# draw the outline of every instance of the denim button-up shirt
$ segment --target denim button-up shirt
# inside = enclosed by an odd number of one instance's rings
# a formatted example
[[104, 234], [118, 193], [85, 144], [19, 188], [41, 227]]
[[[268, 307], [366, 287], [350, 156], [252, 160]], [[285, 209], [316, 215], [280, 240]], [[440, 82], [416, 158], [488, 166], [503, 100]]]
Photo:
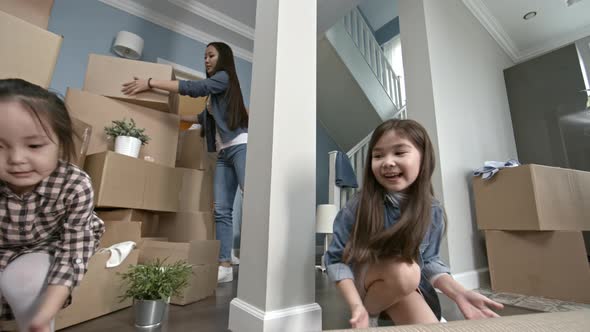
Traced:
[[219, 71], [207, 79], [196, 81], [179, 81], [179, 94], [194, 97], [201, 97], [210, 96], [209, 100], [209, 104], [204, 111], [198, 115], [198, 121], [203, 126], [206, 138], [208, 152], [215, 152], [215, 134], [218, 132], [223, 143], [227, 143], [235, 138], [240, 134], [248, 132], [248, 128], [238, 128], [233, 131], [229, 129], [229, 109], [228, 111], [229, 98], [226, 93], [229, 85], [229, 74], [225, 71]]
[[[359, 195], [355, 195], [336, 216], [333, 227], [333, 239], [324, 257], [324, 261], [326, 266], [329, 278], [335, 282], [345, 279], [354, 279], [354, 275], [352, 270], [352, 266], [344, 263], [342, 257], [345, 246], [349, 239], [356, 217], [356, 213], [359, 202]], [[435, 276], [442, 273], [450, 274], [450, 270], [444, 262], [442, 262], [439, 256], [440, 245], [444, 227], [444, 215], [442, 207], [437, 201], [433, 201], [432, 210], [432, 222], [419, 248], [420, 254], [420, 259], [419, 264], [423, 277], [429, 281]], [[398, 205], [388, 199], [384, 199], [385, 209], [384, 225], [386, 229], [393, 226], [399, 220], [401, 213]]]

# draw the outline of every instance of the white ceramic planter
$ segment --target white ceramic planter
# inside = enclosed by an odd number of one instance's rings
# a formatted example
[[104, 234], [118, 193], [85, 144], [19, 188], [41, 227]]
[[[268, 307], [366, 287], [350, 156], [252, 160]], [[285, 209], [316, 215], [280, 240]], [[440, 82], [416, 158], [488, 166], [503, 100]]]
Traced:
[[142, 144], [140, 139], [134, 137], [128, 136], [118, 136], [115, 141], [115, 152], [121, 154], [136, 158], [139, 156], [140, 149]]

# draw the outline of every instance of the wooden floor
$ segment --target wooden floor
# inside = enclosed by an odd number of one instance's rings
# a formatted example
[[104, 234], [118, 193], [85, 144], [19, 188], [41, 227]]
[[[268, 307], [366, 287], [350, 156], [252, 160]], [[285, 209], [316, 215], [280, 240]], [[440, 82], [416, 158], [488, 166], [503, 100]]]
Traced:
[[[129, 308], [62, 330], [64, 332], [101, 332], [105, 331], [116, 332], [141, 331], [168, 331], [172, 332], [181, 331], [217, 332], [228, 331], [229, 302], [237, 295], [237, 268], [234, 268], [234, 282], [222, 284], [217, 288], [216, 295], [199, 302], [185, 306], [170, 306], [169, 317], [161, 327], [154, 329], [138, 329], [133, 326], [132, 310]], [[348, 328], [348, 309], [340, 297], [337, 290], [324, 273], [317, 271], [316, 276], [316, 301], [322, 308], [322, 319], [323, 329], [337, 329]], [[457, 306], [444, 296], [441, 296], [444, 317], [448, 320], [462, 319]], [[534, 313], [535, 311], [508, 306], [500, 315], [510, 315], [530, 313]], [[380, 325], [388, 325], [387, 322], [380, 321]]]

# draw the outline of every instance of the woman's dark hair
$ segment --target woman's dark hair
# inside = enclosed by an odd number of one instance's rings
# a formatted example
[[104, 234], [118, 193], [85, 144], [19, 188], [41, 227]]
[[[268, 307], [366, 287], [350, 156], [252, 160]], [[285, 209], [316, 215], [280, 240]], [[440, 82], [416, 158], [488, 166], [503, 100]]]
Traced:
[[[218, 60], [213, 72], [224, 71], [229, 75], [229, 85], [225, 95], [228, 97], [229, 123], [229, 129], [233, 131], [238, 128], [247, 128], [249, 116], [244, 103], [239, 82], [236, 71], [233, 53], [232, 49], [226, 44], [222, 42], [212, 42], [207, 46], [213, 46], [218, 52]], [[210, 77], [209, 73], [207, 73], [207, 77]]]
[[50, 123], [49, 124], [57, 136], [60, 150], [60, 159], [70, 162], [71, 157], [75, 155], [75, 150], [73, 138], [73, 127], [72, 122], [63, 100], [56, 94], [36, 85], [22, 79], [0, 79], [0, 102], [17, 101], [25, 108], [31, 111], [35, 118], [39, 121], [47, 136], [51, 139], [46, 123]]
[[[369, 152], [366, 160], [363, 179], [363, 186], [360, 192], [359, 205], [357, 209], [356, 220], [349, 240], [344, 251], [344, 258], [346, 262], [356, 263], [375, 262], [382, 258], [399, 257], [406, 261], [418, 261], [419, 247], [431, 223], [431, 214], [433, 199], [433, 192], [431, 180], [435, 167], [435, 159], [433, 146], [425, 128], [416, 121], [393, 119], [384, 122], [375, 129], [369, 143]], [[385, 134], [392, 131], [410, 141], [420, 153], [421, 159], [420, 169], [418, 177], [406, 190], [407, 197], [401, 205], [401, 218], [393, 227], [384, 230], [384, 199], [386, 191], [376, 178], [371, 168], [374, 147]]]

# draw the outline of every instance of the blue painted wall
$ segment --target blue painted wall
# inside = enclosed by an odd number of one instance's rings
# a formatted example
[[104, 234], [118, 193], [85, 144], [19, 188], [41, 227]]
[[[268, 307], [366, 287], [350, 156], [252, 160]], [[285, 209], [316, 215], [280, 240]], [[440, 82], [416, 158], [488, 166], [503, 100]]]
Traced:
[[[95, 0], [56, 0], [54, 4], [49, 22], [48, 30], [63, 36], [64, 40], [51, 86], [51, 88], [65, 94], [67, 87], [81, 88], [83, 84], [89, 53], [93, 53], [116, 56], [110, 49], [117, 33], [122, 30], [126, 30], [141, 36], [144, 40], [143, 61], [156, 62], [158, 57], [171, 61], [178, 64], [204, 72], [203, 56], [206, 45], [160, 26], [107, 5]], [[236, 66], [245, 102], [249, 105], [252, 67], [251, 63], [235, 56]]]

